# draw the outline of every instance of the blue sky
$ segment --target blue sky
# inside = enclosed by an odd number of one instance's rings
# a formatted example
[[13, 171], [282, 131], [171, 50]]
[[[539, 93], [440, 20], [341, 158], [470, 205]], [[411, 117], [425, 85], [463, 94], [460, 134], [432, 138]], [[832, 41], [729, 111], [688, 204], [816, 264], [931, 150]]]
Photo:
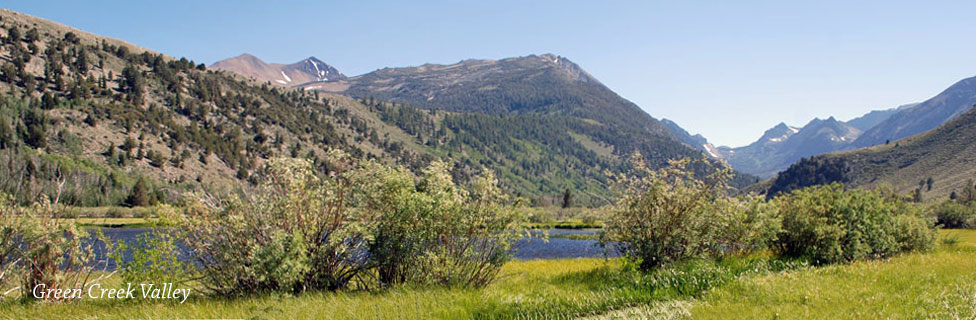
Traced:
[[960, 79], [976, 75], [976, 3], [970, 2], [732, 1], [483, 1], [474, 2], [436, 1], [68, 1], [14, 0], [0, 6], [64, 23], [90, 32], [118, 38], [173, 56], [184, 56], [207, 64], [248, 51], [269, 62], [289, 63], [314, 55], [352, 76], [384, 67], [408, 66], [426, 63], [452, 63], [469, 58], [499, 58], [551, 52], [571, 59], [627, 99], [634, 101], [654, 117], [672, 119], [693, 133], [701, 133], [716, 144], [738, 146], [756, 140], [764, 130], [782, 121], [799, 127], [815, 117], [835, 116], [844, 121], [869, 111], [927, 99]]

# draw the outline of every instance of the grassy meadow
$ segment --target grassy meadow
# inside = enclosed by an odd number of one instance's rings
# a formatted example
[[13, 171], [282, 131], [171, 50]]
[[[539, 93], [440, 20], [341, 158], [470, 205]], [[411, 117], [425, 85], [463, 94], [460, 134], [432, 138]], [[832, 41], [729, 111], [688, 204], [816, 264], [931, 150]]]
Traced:
[[[976, 230], [949, 230], [941, 232], [941, 237], [955, 239], [955, 245], [943, 244], [933, 252], [901, 255], [887, 260], [876, 260], [821, 267], [799, 266], [761, 256], [720, 260], [716, 262], [697, 261], [659, 270], [645, 276], [628, 270], [622, 259], [572, 259], [513, 261], [505, 265], [498, 280], [483, 289], [436, 288], [399, 288], [374, 292], [311, 293], [299, 295], [270, 294], [243, 298], [208, 298], [195, 295], [184, 304], [173, 302], [84, 300], [68, 303], [35, 303], [5, 302], [0, 305], [0, 318], [290, 318], [373, 319], [434, 318], [460, 319], [471, 318], [657, 318], [728, 319], [731, 313], [742, 319], [931, 318], [971, 318], [976, 315]], [[105, 286], [121, 281], [115, 277], [109, 279]]]

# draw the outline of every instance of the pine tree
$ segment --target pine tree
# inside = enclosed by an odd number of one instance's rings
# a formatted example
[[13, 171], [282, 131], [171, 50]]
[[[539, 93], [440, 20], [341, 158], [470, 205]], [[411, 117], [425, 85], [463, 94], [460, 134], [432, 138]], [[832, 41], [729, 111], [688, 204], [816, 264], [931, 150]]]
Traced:
[[129, 195], [126, 200], [126, 204], [131, 207], [141, 206], [145, 206], [149, 204], [149, 190], [148, 183], [145, 178], [140, 178], [136, 183], [131, 190]]
[[128, 101], [140, 106], [143, 103], [145, 86], [145, 81], [140, 71], [130, 64], [125, 67], [122, 72], [123, 81], [122, 84], [125, 92], [126, 92]]
[[0, 149], [6, 149], [12, 147], [14, 142], [14, 133], [11, 127], [9, 126], [8, 121], [5, 117], [0, 117]]
[[16, 26], [12, 26], [8, 31], [7, 42], [10, 43], [16, 43], [16, 42], [21, 40], [21, 36], [20, 31]]
[[568, 208], [572, 206], [572, 196], [571, 192], [569, 188], [567, 188], [564, 193], [563, 196], [562, 208]]

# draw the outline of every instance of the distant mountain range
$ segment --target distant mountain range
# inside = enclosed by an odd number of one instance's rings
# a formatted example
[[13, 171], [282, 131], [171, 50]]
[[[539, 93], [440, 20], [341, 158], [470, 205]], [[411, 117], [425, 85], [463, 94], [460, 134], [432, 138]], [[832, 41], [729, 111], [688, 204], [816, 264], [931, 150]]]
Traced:
[[276, 85], [289, 87], [315, 81], [328, 81], [346, 79], [345, 75], [330, 65], [314, 57], [310, 57], [292, 64], [285, 64], [267, 63], [252, 55], [246, 53], [239, 56], [218, 61], [209, 67], [213, 69], [229, 71], [263, 82], [269, 82]]
[[968, 111], [929, 131], [886, 144], [849, 151], [826, 154], [804, 159], [785, 170], [772, 182], [768, 192], [773, 194], [811, 185], [841, 182], [853, 187], [872, 187], [882, 185], [890, 186], [899, 193], [906, 194], [918, 189], [923, 199], [944, 198], [954, 192], [960, 192], [967, 187], [971, 188], [976, 175], [976, 136], [976, 108]]
[[901, 110], [864, 132], [853, 145], [855, 148], [867, 147], [894, 141], [930, 130], [967, 111], [976, 104], [976, 77], [971, 77], [957, 82], [939, 94], [919, 104]]
[[913, 105], [906, 105], [901, 107], [884, 110], [873, 111], [865, 115], [846, 122], [837, 120], [833, 116], [826, 119], [815, 118], [802, 127], [795, 127], [782, 123], [768, 130], [756, 141], [746, 146], [733, 148], [723, 146], [716, 148], [718, 157], [726, 161], [737, 170], [764, 178], [771, 177], [802, 158], [824, 153], [853, 149], [853, 144], [861, 135], [864, 131], [883, 121], [900, 110], [908, 108]]
[[976, 103], [976, 77], [961, 80], [937, 95], [923, 102], [903, 105], [896, 108], [872, 111], [860, 117], [844, 122], [831, 117], [825, 120], [815, 119], [802, 127], [794, 127], [781, 123], [765, 132], [760, 139], [746, 146], [733, 148], [723, 146], [715, 148], [701, 135], [692, 136], [671, 121], [668, 129], [688, 144], [706, 152], [716, 158], [727, 161], [731, 167], [741, 172], [767, 178], [775, 175], [803, 158], [826, 153], [856, 149], [889, 143], [930, 130], [967, 111]]

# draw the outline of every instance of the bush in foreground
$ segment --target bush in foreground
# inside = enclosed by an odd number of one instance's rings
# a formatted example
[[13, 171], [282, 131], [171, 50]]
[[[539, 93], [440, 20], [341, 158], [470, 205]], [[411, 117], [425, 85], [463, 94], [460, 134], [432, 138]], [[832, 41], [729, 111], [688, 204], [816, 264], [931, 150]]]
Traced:
[[62, 209], [57, 203], [56, 199], [53, 203], [43, 196], [39, 202], [27, 207], [17, 207], [10, 196], [0, 193], [0, 299], [9, 296], [17, 296], [27, 299], [34, 298], [44, 300], [65, 300], [69, 298], [43, 294], [36, 297], [32, 294], [37, 287], [42, 293], [48, 290], [83, 288], [103, 278], [92, 276], [97, 268], [105, 266], [96, 262], [92, 244], [97, 236], [83, 229], [76, 227], [74, 223], [60, 220]]
[[435, 161], [425, 171], [418, 185], [404, 169], [386, 168], [374, 163], [366, 165], [357, 182], [356, 199], [360, 209], [377, 218], [374, 236], [368, 248], [381, 285], [408, 283], [471, 286], [482, 286], [492, 281], [508, 257], [508, 252], [525, 222], [525, 214], [515, 206], [505, 204], [510, 201], [497, 186], [497, 180], [489, 172], [473, 180], [469, 189], [461, 188], [453, 182], [446, 163]]
[[443, 163], [436, 162], [428, 168], [418, 184], [405, 168], [384, 166], [373, 161], [355, 162], [343, 153], [333, 150], [328, 157], [329, 176], [316, 174], [309, 160], [274, 158], [268, 165], [267, 183], [256, 192], [241, 197], [215, 198], [204, 197], [189, 209], [180, 224], [182, 235], [202, 273], [201, 284], [215, 294], [231, 295], [265, 291], [298, 292], [313, 290], [338, 290], [354, 284], [367, 289], [373, 284], [385, 286], [406, 283], [471, 286], [482, 286], [495, 278], [524, 222], [524, 214], [508, 202], [498, 188], [497, 181], [489, 174], [473, 181], [470, 188], [462, 188], [455, 184]]
[[776, 242], [777, 249], [785, 256], [805, 258], [816, 264], [847, 262], [867, 258], [884, 258], [903, 251], [927, 250], [933, 247], [936, 239], [936, 231], [930, 223], [921, 218], [912, 205], [897, 197], [870, 190], [845, 190], [843, 184], [833, 184], [825, 186], [817, 186], [796, 190], [791, 193], [779, 196], [774, 200], [782, 214], [782, 230]]
[[656, 170], [649, 169], [637, 155], [633, 160], [634, 171], [618, 177], [617, 182], [623, 195], [617, 202], [606, 225], [602, 241], [607, 242], [618, 242], [617, 247], [624, 255], [638, 264], [640, 269], [646, 271], [662, 265], [701, 257], [743, 252], [758, 249], [769, 243], [778, 230], [776, 211], [759, 198], [738, 199], [728, 197], [730, 170], [721, 170], [713, 173], [704, 179], [697, 179], [692, 171], [688, 170], [689, 160], [672, 161], [668, 167]]
[[202, 197], [200, 202], [190, 207], [180, 223], [181, 237], [189, 247], [191, 255], [200, 266], [201, 284], [213, 293], [226, 295], [265, 291], [299, 292], [307, 290], [335, 290], [344, 287], [367, 267], [366, 245], [370, 239], [369, 227], [372, 219], [346, 206], [350, 184], [348, 170], [350, 165], [344, 154], [332, 153], [329, 160], [336, 171], [328, 177], [317, 176], [308, 160], [278, 158], [270, 161], [268, 179], [269, 183], [253, 194], [222, 199]]

